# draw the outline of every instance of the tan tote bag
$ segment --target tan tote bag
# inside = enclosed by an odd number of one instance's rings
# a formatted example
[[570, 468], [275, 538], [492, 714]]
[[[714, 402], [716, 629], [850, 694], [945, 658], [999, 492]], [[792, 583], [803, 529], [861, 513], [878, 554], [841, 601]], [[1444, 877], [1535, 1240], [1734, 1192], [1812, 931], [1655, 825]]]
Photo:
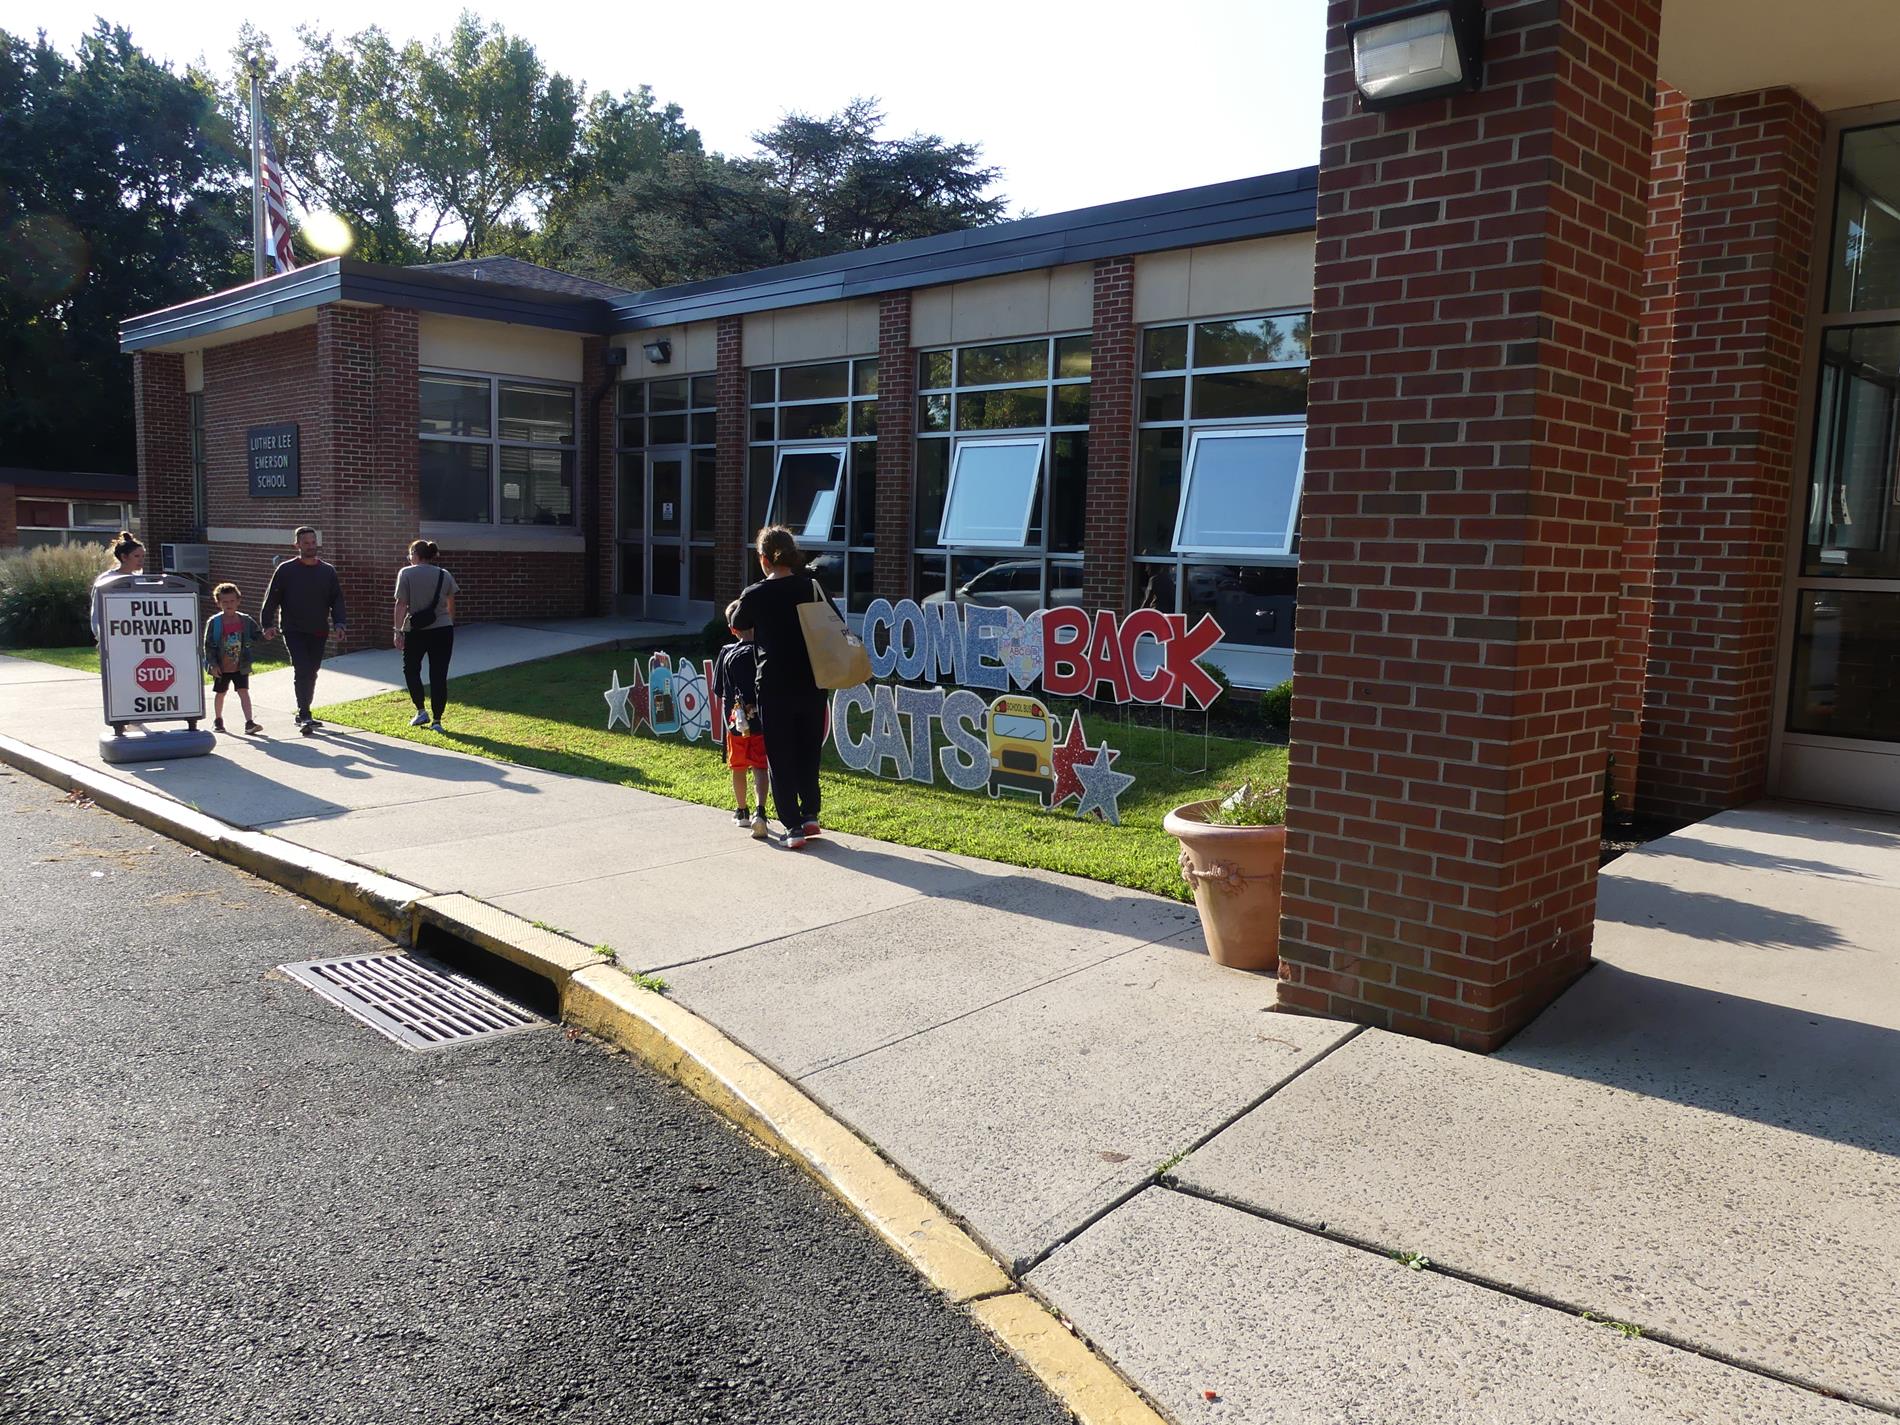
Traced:
[[814, 576], [812, 580], [812, 599], [799, 606], [799, 619], [815, 682], [821, 688], [834, 690], [869, 681], [871, 674], [870, 658], [861, 640], [850, 631]]

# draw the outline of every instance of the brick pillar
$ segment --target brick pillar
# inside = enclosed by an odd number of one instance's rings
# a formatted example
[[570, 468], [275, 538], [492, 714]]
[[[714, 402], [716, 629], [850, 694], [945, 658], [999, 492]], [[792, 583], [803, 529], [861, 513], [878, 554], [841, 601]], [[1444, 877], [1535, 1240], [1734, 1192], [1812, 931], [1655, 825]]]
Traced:
[[1119, 256], [1094, 263], [1090, 419], [1084, 543], [1083, 600], [1085, 608], [1125, 611], [1129, 605], [1132, 515], [1134, 499], [1134, 447], [1136, 331], [1133, 315], [1134, 260]]
[[[184, 359], [172, 353], [135, 352], [133, 364], [139, 512], [142, 539], [155, 550], [158, 543], [188, 541], [194, 532], [188, 402], [184, 382]], [[158, 569], [156, 553], [151, 556], [151, 568]]]
[[18, 543], [17, 505], [15, 487], [9, 483], [0, 483], [0, 550], [12, 550]]
[[911, 345], [911, 294], [907, 291], [883, 295], [879, 302], [877, 486], [875, 508], [874, 590], [878, 596], [896, 601], [913, 595], [911, 550], [914, 543], [912, 508], [914, 496], [916, 387], [917, 359]]
[[1373, 113], [1358, 110], [1344, 24], [1394, 8], [1390, 0], [1337, 0], [1331, 5], [1318, 200], [1314, 337], [1297, 628], [1280, 998], [1286, 1007], [1336, 1015], [1483, 1050], [1499, 1045], [1588, 963], [1593, 924], [1617, 577], [1618, 509], [1624, 490], [1659, 18], [1659, 0], [1488, 0], [1485, 82], [1480, 92]]
[[1780, 89], [1692, 103], [1682, 202], [1681, 235], [1639, 789], [1641, 807], [1660, 814], [1696, 818], [1764, 794], [1777, 661], [1776, 634], [1783, 585], [1803, 347], [1823, 131], [1820, 115], [1793, 90]]
[[417, 445], [419, 339], [417, 315], [412, 311], [327, 305], [318, 309], [316, 368], [316, 430], [305, 429], [300, 436], [303, 481], [316, 483], [325, 553], [337, 566], [349, 615], [348, 637], [337, 648], [383, 647], [389, 643], [392, 583], [419, 522], [419, 477]]
[[756, 531], [745, 529], [745, 492], [747, 471], [749, 390], [743, 359], [743, 323], [738, 315], [718, 318], [715, 387], [716, 396], [715, 549], [716, 586], [722, 599], [729, 599], [756, 578], [757, 562], [745, 558], [743, 550]]
[[1648, 221], [1632, 409], [1629, 479], [1623, 510], [1623, 542], [1610, 742], [1612, 778], [1620, 807], [1627, 812], [1635, 807], [1642, 724], [1643, 691], [1647, 667], [1671, 355], [1673, 344], [1681, 229], [1682, 188], [1689, 133], [1689, 101], [1681, 92], [1663, 86], [1657, 92], [1648, 201]]

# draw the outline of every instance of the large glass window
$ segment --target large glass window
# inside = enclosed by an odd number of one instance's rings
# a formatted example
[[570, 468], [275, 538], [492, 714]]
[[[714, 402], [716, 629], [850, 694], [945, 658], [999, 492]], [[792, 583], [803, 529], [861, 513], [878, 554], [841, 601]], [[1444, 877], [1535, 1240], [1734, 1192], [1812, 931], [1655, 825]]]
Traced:
[[[683, 596], [702, 603], [721, 603], [721, 591], [716, 588], [714, 529], [716, 514], [716, 378], [703, 374], [620, 384], [616, 399], [617, 442], [617, 591], [627, 598]], [[653, 488], [648, 490], [648, 465], [651, 456]]]
[[1079, 602], [1085, 516], [1093, 338], [1083, 333], [919, 352], [913, 532], [917, 590], [927, 598], [1014, 607], [1025, 613], [1054, 604]]
[[1803, 571], [1807, 575], [1900, 577], [1900, 483], [1895, 478], [1900, 452], [1900, 325], [1835, 328], [1825, 334], [1819, 377]]
[[1860, 739], [1900, 741], [1900, 593], [1838, 589], [1803, 589], [1797, 597], [1796, 630], [1788, 724], [1790, 731]]
[[833, 595], [842, 595], [847, 608], [860, 613], [874, 597], [878, 364], [875, 357], [756, 369], [750, 373], [749, 460], [746, 486], [747, 552], [743, 567], [754, 568], [750, 540], [765, 523], [785, 523], [811, 553], [810, 567]]
[[423, 521], [569, 527], [575, 526], [576, 392], [572, 387], [469, 374], [428, 372], [421, 376], [419, 398], [420, 513]]
[[1307, 395], [1310, 313], [1245, 315], [1150, 328], [1142, 332], [1137, 417], [1134, 587], [1139, 603], [1192, 616], [1213, 613], [1232, 644], [1290, 647]]
[[1900, 123], [1848, 130], [1841, 135], [1828, 304], [1830, 314], [1900, 309]]

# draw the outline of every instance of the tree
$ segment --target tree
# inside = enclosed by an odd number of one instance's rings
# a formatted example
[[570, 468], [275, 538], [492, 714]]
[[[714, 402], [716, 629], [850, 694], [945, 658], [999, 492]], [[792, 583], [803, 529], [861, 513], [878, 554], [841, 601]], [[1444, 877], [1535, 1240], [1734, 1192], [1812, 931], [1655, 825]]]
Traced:
[[879, 139], [883, 116], [874, 99], [860, 98], [829, 118], [788, 113], [775, 128], [753, 135], [760, 152], [739, 160], [689, 151], [669, 154], [658, 168], [632, 176], [586, 206], [575, 218], [576, 248], [595, 271], [632, 285], [647, 286], [700, 279], [997, 222], [1007, 209], [1005, 198], [984, 196], [1000, 172], [980, 164], [980, 148], [920, 133], [897, 139]]
[[131, 471], [135, 449], [129, 359], [118, 352], [119, 323], [243, 279], [243, 159], [206, 75], [175, 73], [139, 52], [124, 29], [100, 22], [82, 38], [70, 60], [39, 37], [31, 42], [0, 30], [0, 446], [11, 463], [44, 468]]

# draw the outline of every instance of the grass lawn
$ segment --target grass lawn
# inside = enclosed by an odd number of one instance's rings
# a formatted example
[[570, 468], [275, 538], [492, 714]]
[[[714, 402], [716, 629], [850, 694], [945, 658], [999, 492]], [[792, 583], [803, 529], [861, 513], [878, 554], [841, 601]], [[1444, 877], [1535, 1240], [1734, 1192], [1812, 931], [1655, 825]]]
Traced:
[[[99, 669], [99, 654], [95, 644], [74, 647], [36, 648], [0, 647], [0, 654], [96, 673]], [[289, 660], [283, 642], [280, 638], [259, 645], [254, 651], [253, 668], [257, 671], [287, 665]]]
[[[1121, 827], [1076, 818], [1069, 809], [1044, 813], [1028, 799], [879, 779], [844, 769], [828, 746], [822, 779], [826, 826], [912, 847], [943, 850], [1077, 875], [1181, 899], [1190, 898], [1178, 872], [1176, 843], [1160, 826], [1168, 809], [1243, 782], [1282, 785], [1288, 759], [1284, 747], [1224, 738], [1209, 741], [1205, 773], [1172, 770], [1168, 735], [1161, 729], [1119, 725], [1110, 714], [1091, 717], [1085, 707], [1084, 728], [1092, 744], [1106, 740], [1122, 753], [1115, 767], [1138, 778], [1120, 799]], [[407, 726], [414, 709], [404, 693], [392, 693], [318, 710], [327, 721], [544, 769], [608, 781], [704, 805], [731, 807], [731, 784], [719, 744], [606, 731], [603, 692], [613, 670], [629, 673], [632, 654], [601, 652], [570, 655], [473, 675], [452, 682], [446, 736]], [[1174, 739], [1174, 759], [1192, 767], [1202, 760], [1199, 732]]]

